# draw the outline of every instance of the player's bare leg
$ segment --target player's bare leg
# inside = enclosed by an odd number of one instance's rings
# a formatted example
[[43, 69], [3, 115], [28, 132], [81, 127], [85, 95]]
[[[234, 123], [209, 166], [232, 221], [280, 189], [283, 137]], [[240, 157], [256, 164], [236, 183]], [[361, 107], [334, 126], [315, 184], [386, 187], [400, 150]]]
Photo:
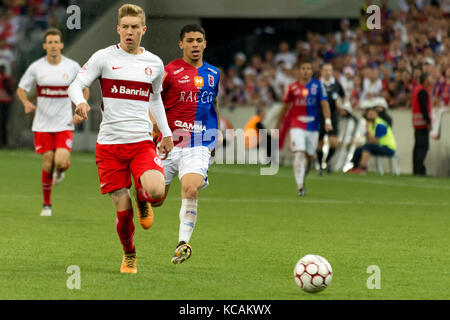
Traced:
[[138, 218], [139, 222], [144, 229], [148, 229], [152, 226], [154, 217], [153, 215], [153, 211], [150, 204], [154, 202], [156, 203], [162, 201], [165, 195], [165, 180], [164, 176], [160, 171], [156, 170], [148, 170], [141, 175], [140, 180], [142, 187], [137, 189], [134, 197], [136, 204], [138, 212]]
[[331, 173], [331, 169], [330, 162], [335, 153], [336, 149], [338, 146], [338, 141], [337, 137], [333, 135], [329, 135], [328, 137], [329, 149], [326, 160], [327, 172], [330, 173]]
[[181, 180], [181, 193], [182, 203], [179, 216], [180, 216], [179, 241], [174, 254], [171, 260], [173, 264], [179, 264], [190, 258], [192, 254], [192, 248], [189, 244], [197, 219], [197, 205], [198, 193], [205, 179], [202, 175], [194, 173], [188, 173], [183, 176]]
[[57, 148], [54, 153], [54, 162], [53, 183], [55, 185], [57, 185], [63, 181], [65, 176], [65, 171], [69, 168], [70, 164], [70, 152], [68, 149], [62, 148]]
[[135, 229], [133, 221], [133, 212], [130, 194], [128, 189], [123, 188], [110, 192], [110, 196], [116, 209], [117, 214], [116, 227], [124, 252], [123, 258], [120, 270], [121, 273], [137, 273], [137, 258], [135, 248], [133, 243], [134, 239], [134, 233]]
[[40, 214], [42, 216], [51, 216], [52, 214], [51, 194], [52, 190], [53, 179], [52, 174], [54, 166], [54, 151], [46, 151], [42, 156], [43, 164], [42, 169], [41, 180], [43, 196], [43, 206], [42, 210]]
[[[293, 166], [294, 174], [298, 190], [298, 195], [303, 197], [306, 193], [304, 185], [304, 180], [306, 172], [308, 165], [308, 159], [306, 152], [302, 151], [297, 151], [295, 152], [294, 153], [294, 157]], [[310, 157], [309, 157], [310, 160], [312, 158]]]

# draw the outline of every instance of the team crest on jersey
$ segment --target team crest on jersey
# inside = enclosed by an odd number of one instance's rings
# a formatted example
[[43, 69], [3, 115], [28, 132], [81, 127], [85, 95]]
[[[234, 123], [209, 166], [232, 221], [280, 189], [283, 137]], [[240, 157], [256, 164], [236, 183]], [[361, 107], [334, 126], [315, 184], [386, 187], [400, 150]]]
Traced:
[[312, 95], [316, 95], [317, 93], [317, 87], [313, 86], [311, 89], [311, 93]]
[[152, 69], [150, 67], [146, 67], [145, 70], [144, 69], [146, 75], [150, 77], [152, 74]]
[[209, 86], [214, 87], [214, 77], [210, 74], [208, 74], [208, 80]]
[[310, 91], [306, 88], [302, 89], [302, 94], [304, 97], [308, 96], [309, 92]]
[[68, 80], [69, 78], [69, 74], [65, 73], [62, 75], [62, 77], [64, 80]]
[[163, 167], [163, 165], [162, 161], [159, 157], [155, 157], [154, 160], [154, 161], [159, 167]]
[[203, 87], [204, 85], [204, 81], [203, 77], [199, 76], [195, 76], [194, 79], [194, 83], [196, 87]]

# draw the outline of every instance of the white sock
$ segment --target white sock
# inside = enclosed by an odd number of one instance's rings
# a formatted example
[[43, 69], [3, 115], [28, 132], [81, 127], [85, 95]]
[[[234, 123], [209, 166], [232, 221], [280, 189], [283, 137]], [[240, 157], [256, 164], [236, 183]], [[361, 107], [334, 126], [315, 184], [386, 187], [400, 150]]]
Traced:
[[294, 155], [293, 167], [295, 179], [297, 184], [298, 189], [299, 189], [303, 188], [307, 162], [305, 152], [295, 152]]
[[179, 216], [180, 218], [179, 237], [179, 241], [183, 241], [189, 243], [191, 237], [194, 229], [197, 218], [197, 199], [182, 199], [182, 203]]

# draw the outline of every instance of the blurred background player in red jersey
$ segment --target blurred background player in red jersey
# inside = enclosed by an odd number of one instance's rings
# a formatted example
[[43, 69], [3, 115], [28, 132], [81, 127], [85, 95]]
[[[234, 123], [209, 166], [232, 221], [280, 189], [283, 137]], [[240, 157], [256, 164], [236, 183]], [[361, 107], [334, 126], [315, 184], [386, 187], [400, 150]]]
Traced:
[[100, 79], [102, 91], [102, 105], [103, 117], [96, 143], [96, 161], [98, 169], [101, 193], [110, 195], [117, 214], [116, 229], [124, 251], [120, 273], [137, 273], [137, 258], [134, 242], [133, 208], [129, 191], [132, 174], [135, 188], [134, 198], [136, 203], [139, 222], [144, 229], [149, 229], [153, 223], [153, 213], [149, 201], [159, 201], [164, 196], [165, 182], [163, 165], [156, 151], [156, 147], [149, 133], [153, 130], [149, 115], [150, 110], [163, 135], [159, 148], [160, 153], [168, 155], [173, 147], [172, 134], [168, 125], [160, 94], [164, 72], [164, 65], [160, 58], [139, 45], [147, 29], [145, 23], [145, 13], [141, 7], [131, 4], [125, 4], [119, 8], [117, 31], [120, 37], [120, 43], [95, 52], [79, 72], [75, 80], [69, 87], [69, 94], [76, 107], [75, 111], [85, 120], [90, 108], [81, 93], [83, 88], [91, 86], [95, 80]]
[[[74, 124], [80, 123], [82, 119], [77, 116], [73, 116], [72, 104], [67, 91], [70, 84], [75, 78], [80, 68], [78, 63], [62, 55], [63, 44], [61, 31], [51, 28], [45, 32], [43, 47], [46, 52], [46, 56], [39, 59], [30, 65], [22, 77], [18, 85], [17, 95], [24, 106], [26, 115], [35, 112], [32, 127], [34, 134], [35, 153], [42, 154], [43, 164], [41, 177], [43, 194], [43, 207], [40, 216], [52, 216], [51, 194], [53, 185], [59, 184], [64, 178], [64, 172], [70, 167], [70, 155], [72, 147]], [[36, 106], [28, 99], [27, 94], [36, 84], [37, 102]], [[89, 98], [89, 89], [85, 89], [83, 93], [85, 98]]]
[[[205, 31], [200, 25], [192, 24], [181, 28], [179, 46], [183, 53], [183, 57], [170, 62], [165, 68], [165, 75], [162, 95], [169, 125], [173, 133], [175, 147], [167, 159], [163, 160], [164, 168], [166, 175], [166, 197], [173, 179], [177, 174], [181, 182], [181, 194], [182, 202], [180, 212], [179, 241], [171, 261], [175, 264], [179, 264], [191, 257], [192, 249], [189, 244], [197, 219], [197, 201], [199, 191], [208, 185], [208, 171], [211, 154], [215, 149], [219, 139], [220, 131], [217, 98], [220, 75], [219, 69], [203, 60], [203, 54], [206, 47]], [[152, 205], [157, 206], [161, 205], [163, 201]]]
[[320, 125], [319, 122], [319, 108], [322, 108], [325, 131], [327, 133], [333, 130], [327, 93], [323, 84], [318, 80], [312, 78], [312, 64], [309, 60], [304, 60], [296, 65], [297, 81], [293, 83], [287, 88], [282, 106], [275, 125], [275, 129], [281, 129], [280, 136], [280, 142], [283, 143], [284, 139], [284, 133], [289, 130], [291, 142], [291, 149], [294, 154], [293, 168], [299, 196], [304, 196], [306, 192], [304, 181], [305, 176], [310, 166], [317, 149]]

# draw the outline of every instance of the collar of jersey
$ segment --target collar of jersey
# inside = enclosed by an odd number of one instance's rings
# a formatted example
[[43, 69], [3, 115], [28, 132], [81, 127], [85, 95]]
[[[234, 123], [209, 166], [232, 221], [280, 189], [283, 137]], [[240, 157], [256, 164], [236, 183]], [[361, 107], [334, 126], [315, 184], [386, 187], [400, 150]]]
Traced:
[[124, 53], [125, 55], [132, 56], [139, 56], [145, 53], [146, 52], [145, 48], [140, 46], [139, 48], [143, 50], [142, 53], [136, 54], [131, 54], [126, 51], [125, 50], [121, 48], [120, 44], [121, 43], [117, 44], [118, 48], [119, 48], [120, 52]]

